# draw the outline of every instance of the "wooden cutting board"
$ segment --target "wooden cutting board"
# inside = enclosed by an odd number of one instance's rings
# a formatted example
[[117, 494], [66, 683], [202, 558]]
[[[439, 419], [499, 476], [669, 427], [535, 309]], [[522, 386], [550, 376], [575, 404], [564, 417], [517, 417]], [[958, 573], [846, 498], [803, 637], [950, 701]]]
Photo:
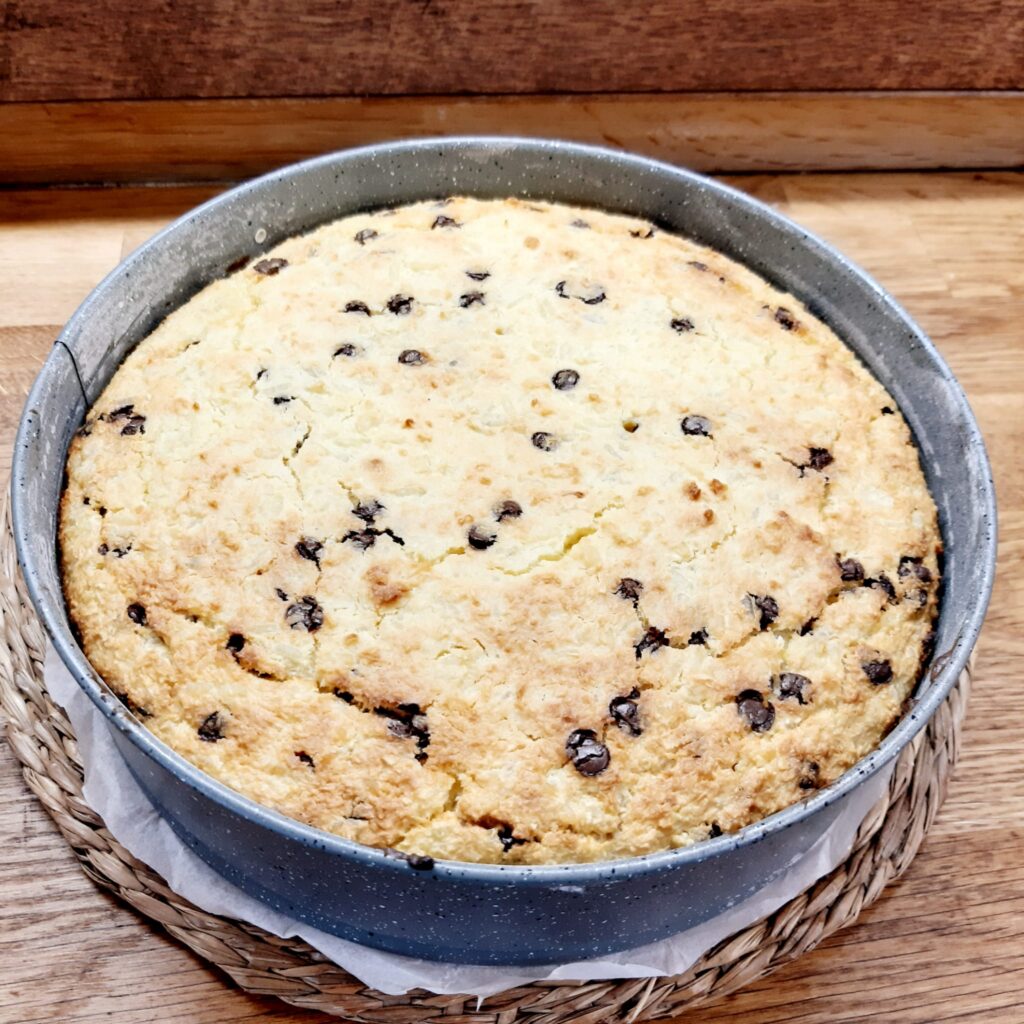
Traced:
[[[1001, 507], [1000, 572], [979, 658], [961, 765], [939, 818], [912, 869], [851, 928], [799, 962], [715, 1007], [680, 1018], [679, 1024], [878, 1021], [887, 1024], [930, 1024], [941, 1021], [1020, 1024], [1024, 1016], [1024, 751], [1024, 173], [931, 173], [748, 176], [733, 183], [787, 213], [838, 246], [886, 285], [933, 337], [968, 393], [989, 445]], [[7, 747], [0, 743], [0, 1023], [206, 1024], [265, 1020], [293, 1024], [329, 1019], [241, 993], [168, 938], [93, 886], [25, 786]], [[213, 193], [209, 188], [0, 191], [0, 477], [7, 477], [11, 440], [28, 387], [64, 320], [92, 286], [128, 252], [170, 219]]]

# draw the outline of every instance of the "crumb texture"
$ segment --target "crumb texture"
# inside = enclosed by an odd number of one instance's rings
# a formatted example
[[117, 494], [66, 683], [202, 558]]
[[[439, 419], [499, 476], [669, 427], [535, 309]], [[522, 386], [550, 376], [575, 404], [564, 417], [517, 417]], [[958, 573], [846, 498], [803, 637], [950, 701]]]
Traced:
[[71, 445], [60, 527], [66, 599], [88, 658], [135, 715], [163, 741], [221, 782], [287, 815], [357, 841], [426, 857], [501, 863], [579, 862], [646, 854], [736, 830], [826, 786], [871, 750], [900, 715], [928, 649], [937, 604], [939, 531], [914, 444], [894, 401], [829, 329], [797, 301], [718, 253], [625, 217], [555, 205], [459, 198], [349, 217], [287, 241], [207, 287], [160, 324], [122, 364]]

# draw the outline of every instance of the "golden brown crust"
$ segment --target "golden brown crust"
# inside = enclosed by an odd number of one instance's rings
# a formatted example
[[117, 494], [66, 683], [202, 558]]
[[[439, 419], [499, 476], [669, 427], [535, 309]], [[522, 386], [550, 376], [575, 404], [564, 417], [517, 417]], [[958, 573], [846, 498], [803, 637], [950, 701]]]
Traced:
[[60, 528], [67, 605], [91, 662], [159, 737], [213, 776], [283, 813], [359, 841], [443, 858], [514, 863], [585, 861], [653, 852], [739, 828], [830, 783], [877, 744], [912, 690], [935, 615], [938, 584], [936, 516], [909, 432], [893, 401], [835, 336], [798, 302], [721, 255], [619, 216], [546, 204], [461, 199], [350, 217], [278, 246], [269, 256], [202, 291], [152, 332], [115, 375], [70, 449]]

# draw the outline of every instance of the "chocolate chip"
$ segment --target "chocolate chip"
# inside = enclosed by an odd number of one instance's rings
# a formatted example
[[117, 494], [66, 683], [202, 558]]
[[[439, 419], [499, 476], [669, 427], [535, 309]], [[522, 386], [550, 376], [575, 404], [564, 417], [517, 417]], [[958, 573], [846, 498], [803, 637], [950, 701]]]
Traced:
[[711, 437], [711, 423], [706, 417], [697, 415], [686, 415], [681, 422], [681, 429], [684, 434], [692, 436], [702, 436]]
[[371, 500], [367, 502], [360, 502], [352, 511], [355, 516], [368, 524], [372, 524], [377, 516], [385, 510], [385, 506], [376, 500]]
[[514, 836], [512, 825], [504, 824], [497, 829], [497, 836], [502, 846], [503, 852], [507, 852], [515, 846], [525, 844], [528, 840], [520, 838]]
[[101, 518], [105, 517], [108, 513], [108, 509], [104, 506], [101, 505], [97, 511]]
[[355, 547], [361, 550], [366, 550], [374, 545], [378, 536], [380, 535], [380, 531], [372, 528], [360, 531], [350, 531], [342, 537], [342, 543], [350, 543]]
[[774, 313], [774, 320], [784, 329], [788, 331], [792, 331], [798, 326], [798, 322], [791, 312], [784, 307], [779, 306]]
[[145, 607], [141, 603], [133, 602], [127, 606], [127, 615], [130, 620], [141, 626], [147, 625], [147, 615]]
[[908, 556], [901, 556], [898, 566], [898, 577], [904, 578], [913, 572], [915, 566], [920, 566], [924, 560], [920, 557]]
[[817, 617], [812, 617], [803, 624], [798, 631], [798, 635], [803, 636], [807, 635], [813, 632], [814, 627], [817, 621]]
[[717, 822], [712, 822], [708, 834], [708, 839], [713, 839], [721, 836], [723, 832]]
[[752, 731], [757, 732], [767, 732], [772, 726], [775, 719], [775, 712], [774, 707], [770, 702], [766, 703], [761, 693], [757, 690], [749, 689], [741, 692], [736, 698], [737, 709], [740, 716], [746, 719]]
[[405, 739], [410, 738], [413, 734], [411, 726], [407, 721], [399, 719], [390, 719], [387, 724], [387, 729], [390, 734], [399, 739]]
[[799, 778], [798, 783], [799, 788], [803, 790], [810, 790], [819, 788], [820, 784], [820, 765], [816, 762], [809, 762], [805, 767], [803, 775]]
[[698, 645], [703, 646], [707, 646], [707, 642], [709, 634], [707, 628], [701, 628], [701, 629], [691, 632], [688, 642], [688, 646], [693, 646]]
[[566, 753], [577, 771], [586, 776], [594, 776], [601, 773], [608, 767], [610, 760], [609, 750], [597, 737], [596, 733], [589, 729], [577, 729], [569, 734], [565, 746]]
[[932, 581], [932, 574], [930, 570], [922, 564], [923, 559], [919, 557], [903, 556], [900, 559], [898, 569], [898, 576], [901, 578], [912, 576], [923, 583], [928, 583]]
[[531, 441], [534, 447], [546, 452], [551, 452], [558, 446], [558, 442], [554, 435], [546, 432], [539, 431], [532, 434]]
[[418, 748], [422, 750], [429, 746], [430, 738], [427, 716], [416, 703], [405, 703], [393, 707], [381, 706], [374, 708], [374, 713], [388, 719], [387, 728], [390, 734], [399, 739], [416, 738]]
[[709, 270], [708, 265], [700, 261], [694, 260], [689, 261], [689, 265], [699, 271], [705, 272]]
[[225, 270], [226, 275], [230, 275], [244, 268], [249, 264], [251, 257], [248, 255], [242, 255], [229, 264]]
[[618, 727], [628, 732], [633, 736], [640, 736], [643, 731], [640, 721], [639, 706], [637, 702], [641, 692], [635, 687], [628, 695], [614, 697], [609, 705], [609, 712]]
[[129, 417], [127, 422], [122, 428], [120, 432], [122, 436], [129, 436], [145, 434], [145, 428], [146, 416], [139, 414], [134, 414]]
[[486, 549], [493, 545], [497, 539], [496, 534], [487, 532], [478, 525], [474, 525], [468, 531], [467, 538], [470, 546], [475, 549], [480, 550]]
[[378, 231], [368, 228], [361, 230], [354, 235], [354, 240], [361, 245], [365, 245], [368, 240], [378, 237]]
[[345, 343], [338, 348], [334, 353], [334, 357], [342, 356], [345, 357], [354, 357], [358, 351], [357, 347], [351, 343]]
[[801, 706], [808, 703], [810, 699], [807, 691], [811, 684], [810, 679], [803, 675], [791, 672], [785, 672], [772, 677], [772, 683], [780, 699], [796, 699]]
[[653, 626], [649, 626], [646, 630], [643, 636], [634, 647], [636, 658], [640, 659], [645, 652], [653, 653], [663, 647], [669, 646], [669, 640], [665, 631], [659, 629]]
[[288, 260], [281, 258], [270, 258], [261, 260], [253, 266], [253, 270], [257, 273], [266, 276], [274, 276], [289, 265]]
[[570, 222], [570, 226], [581, 229], [590, 229], [590, 224], [581, 218], [577, 218]]
[[590, 305], [595, 305], [603, 302], [606, 298], [605, 292], [599, 287], [594, 290], [592, 295], [586, 296], [580, 295], [574, 296], [569, 294], [566, 289], [566, 281], [563, 280], [557, 283], [555, 287], [556, 294], [565, 299], [576, 298], [585, 304]]
[[913, 591], [909, 591], [905, 596], [905, 600], [913, 601], [920, 607], [924, 607], [928, 602], [928, 591], [924, 589], [920, 588]]
[[508, 519], [515, 519], [520, 517], [523, 511], [521, 506], [513, 500], [507, 499], [495, 505], [492, 511], [495, 519], [499, 524]]
[[445, 215], [438, 215], [432, 224], [430, 229], [445, 228], [460, 228], [462, 225], [454, 219]]
[[226, 723], [222, 719], [220, 711], [215, 711], [205, 717], [197, 730], [200, 739], [207, 742], [215, 742], [224, 738], [224, 728]]
[[432, 870], [436, 864], [433, 857], [415, 854], [404, 854], [405, 858], [413, 870], [425, 871]]
[[427, 717], [417, 704], [403, 704], [398, 706], [401, 712], [410, 716], [409, 721], [410, 732], [417, 740], [417, 745], [421, 748], [427, 747], [430, 742], [430, 736]]
[[884, 573], [880, 573], [877, 578], [867, 578], [862, 582], [864, 587], [882, 590], [887, 596], [889, 603], [896, 604], [898, 600], [895, 588], [888, 576]]
[[398, 362], [403, 365], [414, 366], [422, 365], [427, 361], [427, 357], [421, 352], [417, 350], [408, 349], [402, 351], [398, 357]]
[[288, 404], [294, 400], [294, 396], [275, 396], [273, 399], [273, 405], [279, 405]]
[[259, 370], [255, 376], [255, 380], [258, 381], [262, 379], [268, 373], [268, 369], [264, 367]]
[[834, 459], [828, 449], [817, 447], [809, 447], [809, 460], [802, 468], [810, 468], [820, 472], [833, 463]]
[[130, 436], [145, 433], [144, 425], [146, 420], [146, 416], [134, 413], [134, 403], [129, 403], [114, 410], [109, 413], [100, 415], [97, 420], [114, 423], [122, 420], [126, 421], [120, 432], [123, 435]]
[[468, 308], [475, 304], [485, 305], [485, 299], [484, 292], [476, 291], [471, 291], [461, 295], [459, 299], [459, 306], [462, 308]]
[[633, 578], [624, 577], [620, 579], [614, 591], [615, 595], [632, 602], [636, 604], [644, 587], [642, 582]]
[[309, 632], [314, 632], [322, 626], [324, 619], [323, 610], [314, 597], [307, 595], [300, 598], [286, 609], [285, 620], [291, 629], [302, 628]]
[[556, 372], [551, 379], [553, 386], [558, 390], [563, 391], [573, 389], [577, 384], [579, 380], [579, 373], [572, 369], [564, 369]]
[[404, 546], [404, 539], [395, 534], [389, 527], [383, 530], [369, 527], [361, 531], [350, 531], [342, 537], [342, 543], [350, 543], [362, 551], [374, 546], [377, 538], [383, 536], [387, 536], [400, 546]]
[[348, 704], [352, 704], [354, 701], [354, 695], [348, 691], [343, 691], [338, 688], [333, 688], [333, 695]]
[[884, 415], [894, 415], [895, 413], [893, 409], [889, 406], [883, 406], [881, 409], [881, 413]]
[[885, 659], [867, 661], [861, 664], [861, 668], [872, 684], [877, 686], [889, 683], [893, 677], [893, 672], [890, 661]]
[[921, 651], [921, 664], [924, 665], [930, 660], [934, 651], [937, 635], [935, 629], [930, 629], [922, 640]]
[[674, 318], [670, 321], [670, 327], [678, 333], [682, 333], [691, 331], [695, 329], [695, 325], [692, 320], [686, 317]]
[[371, 311], [367, 304], [361, 301], [356, 300], [347, 302], [344, 308], [345, 313], [360, 313], [371, 317]]
[[153, 717], [153, 713], [146, 708], [137, 704], [126, 691], [114, 691], [114, 695], [131, 713], [140, 718], [149, 718]]
[[475, 281], [481, 282], [489, 278], [491, 275], [489, 271], [470, 271], [465, 271], [466, 276]]
[[315, 770], [315, 763], [313, 757], [304, 751], [295, 751], [295, 757], [302, 763]]
[[279, 588], [275, 588], [275, 593], [278, 598], [282, 601], [288, 601], [288, 596], [286, 592]]
[[655, 232], [654, 226], [649, 226], [646, 230], [642, 229], [630, 229], [629, 233], [632, 237], [640, 239], [649, 239], [654, 236]]
[[395, 294], [387, 301], [387, 308], [392, 314], [399, 315], [407, 315], [412, 311], [413, 297], [399, 294]]
[[98, 553], [102, 556], [106, 556], [109, 551], [109, 546], [105, 543], [101, 543], [97, 549]]
[[864, 569], [862, 564], [854, 558], [840, 559], [836, 556], [840, 572], [840, 577], [843, 582], [861, 582], [864, 578]]
[[226, 644], [226, 648], [233, 653], [237, 654], [244, 649], [246, 641], [244, 635], [237, 633], [232, 633], [229, 637]]
[[320, 554], [323, 549], [323, 543], [315, 538], [307, 536], [303, 536], [295, 545], [296, 552], [304, 559], [314, 562], [318, 569], [320, 568]]
[[768, 595], [761, 596], [750, 594], [748, 596], [753, 607], [760, 613], [759, 622], [759, 629], [764, 631], [777, 619], [779, 612], [778, 604], [774, 598]]
[[91, 498], [85, 495], [82, 499], [82, 504], [85, 506], [89, 506], [91, 503]]

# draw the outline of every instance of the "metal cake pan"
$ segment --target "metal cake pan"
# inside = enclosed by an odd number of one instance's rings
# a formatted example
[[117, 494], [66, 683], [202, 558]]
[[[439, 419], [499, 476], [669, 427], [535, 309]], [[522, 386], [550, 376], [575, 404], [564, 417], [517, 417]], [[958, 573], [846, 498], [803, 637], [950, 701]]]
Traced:
[[[463, 963], [545, 963], [590, 957], [648, 943], [710, 918], [778, 876], [822, 834], [860, 784], [894, 758], [930, 718], [956, 681], [977, 638], [992, 587], [996, 540], [995, 498], [984, 444], [963, 392], [932, 343], [887, 293], [831, 247], [757, 201], [704, 177], [650, 159], [556, 141], [496, 137], [436, 139], [366, 147], [303, 162], [239, 186], [188, 213], [135, 252], [100, 283], [67, 323], [31, 390], [16, 440], [12, 478], [13, 517], [18, 554], [32, 600], [62, 660], [104, 715], [122, 756], [159, 811], [197, 854], [240, 888], [277, 909], [336, 935], [403, 954]], [[719, 249], [800, 298], [844, 339], [897, 400], [916, 437], [929, 486], [938, 506], [945, 549], [944, 586], [933, 661], [926, 666], [914, 705], [878, 748], [827, 789], [742, 831], [679, 850], [607, 863], [530, 867], [438, 862], [429, 870], [416, 870], [405, 860], [308, 827], [248, 800], [190, 765], [135, 721], [91, 668], [70, 629], [59, 580], [55, 536], [66, 449], [86, 410], [78, 377], [92, 403], [129, 350], [167, 314], [243, 255], [255, 255], [288, 236], [357, 210], [461, 193], [484, 197], [522, 196], [587, 205], [635, 215]]]

